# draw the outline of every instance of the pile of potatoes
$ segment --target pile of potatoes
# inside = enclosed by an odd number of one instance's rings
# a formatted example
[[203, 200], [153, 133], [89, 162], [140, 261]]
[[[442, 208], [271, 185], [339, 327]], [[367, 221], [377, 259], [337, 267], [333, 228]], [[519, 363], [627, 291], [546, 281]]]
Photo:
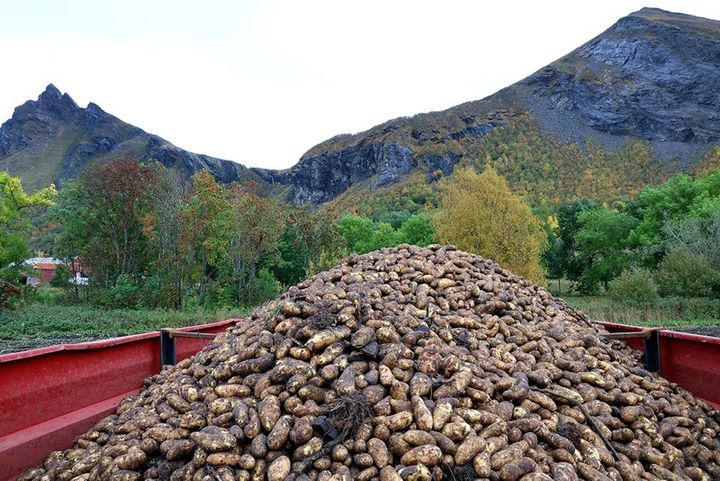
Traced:
[[301, 283], [222, 334], [200, 353], [149, 378], [139, 395], [123, 400], [116, 413], [98, 422], [67, 451], [52, 453], [41, 467], [26, 472], [20, 480], [112, 480], [169, 479], [175, 481], [309, 481], [371, 481], [490, 480], [495, 481], [720, 480], [720, 414], [679, 387], [645, 370], [636, 355], [621, 343], [602, 339], [600, 330], [547, 291], [485, 259], [445, 246], [419, 247], [404, 245], [350, 258], [344, 263]]

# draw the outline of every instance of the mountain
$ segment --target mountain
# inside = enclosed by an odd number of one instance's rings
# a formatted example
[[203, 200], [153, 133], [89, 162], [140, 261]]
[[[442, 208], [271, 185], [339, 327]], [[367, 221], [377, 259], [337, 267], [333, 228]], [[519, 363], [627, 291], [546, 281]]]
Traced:
[[[498, 137], [508, 141], [508, 131], [524, 136], [538, 154], [523, 168], [539, 176], [561, 179], [576, 174], [578, 165], [568, 165], [566, 169], [538, 169], [546, 153], [554, 165], [565, 149], [574, 150], [569, 157], [587, 157], [588, 141], [604, 150], [611, 169], [630, 170], [611, 161], [633, 156], [632, 149], [650, 151], [651, 160], [635, 167], [648, 169], [662, 176], [674, 171], [691, 169], [717, 144], [720, 137], [720, 22], [651, 8], [645, 8], [620, 20], [606, 31], [567, 55], [520, 81], [482, 100], [467, 103], [442, 111], [393, 120], [359, 134], [338, 136], [312, 148], [289, 171], [264, 174], [266, 180], [291, 186], [290, 198], [297, 202], [321, 203], [331, 199], [359, 181], [372, 188], [393, 183], [415, 170], [430, 172], [439, 169], [446, 173], [459, 162], [482, 162], [488, 155], [493, 162], [502, 161], [503, 150], [492, 148]], [[515, 157], [532, 156], [532, 148], [514, 149]], [[500, 169], [513, 180], [513, 169], [501, 164]], [[589, 168], [597, 168], [590, 158], [585, 160]]]
[[528, 77], [484, 99], [455, 106], [447, 110], [391, 120], [359, 134], [336, 136], [310, 149], [292, 168], [280, 171], [254, 168], [184, 151], [162, 139], [123, 122], [90, 103], [84, 110], [51, 85], [36, 102], [29, 101], [17, 108], [12, 118], [0, 127], [0, 167], [20, 176], [33, 188], [55, 180], [76, 176], [88, 162], [130, 155], [143, 160], [153, 159], [188, 174], [207, 168], [222, 182], [251, 179], [266, 184], [274, 194], [293, 202], [317, 205], [330, 201], [351, 203], [350, 197], [413, 183], [425, 183], [449, 174], [457, 164], [478, 166], [492, 162], [518, 192], [555, 200], [571, 197], [605, 198], [628, 194], [679, 171], [691, 172], [718, 158], [716, 147], [720, 142], [720, 22], [651, 8], [645, 8], [622, 19], [594, 39]]
[[29, 189], [36, 189], [61, 180], [76, 177], [89, 162], [130, 157], [143, 161], [156, 160], [189, 176], [201, 169], [209, 170], [219, 181], [226, 182], [248, 179], [257, 179], [256, 175], [240, 164], [186, 151], [175, 146], [163, 139], [124, 122], [102, 110], [98, 105], [91, 103], [85, 108], [79, 107], [67, 93], [63, 94], [51, 83], [36, 101], [28, 101], [15, 109], [12, 118], [0, 126], [0, 168], [20, 177]]

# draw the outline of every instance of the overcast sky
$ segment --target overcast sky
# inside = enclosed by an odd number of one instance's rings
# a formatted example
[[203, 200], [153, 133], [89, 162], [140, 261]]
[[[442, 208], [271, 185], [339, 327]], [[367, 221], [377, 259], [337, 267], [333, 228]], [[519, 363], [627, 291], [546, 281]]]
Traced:
[[599, 34], [624, 15], [648, 5], [720, 20], [720, 1], [665, 0], [583, 1], [445, 1], [395, 0], [332, 1], [92, 0], [5, 0], [0, 3], [0, 123], [9, 118], [15, 106], [37, 97], [49, 82], [68, 93], [83, 107], [92, 100], [109, 113], [186, 149], [255, 166], [286, 169], [312, 146], [336, 134], [362, 131], [391, 118], [442, 109], [488, 95], [528, 75]]

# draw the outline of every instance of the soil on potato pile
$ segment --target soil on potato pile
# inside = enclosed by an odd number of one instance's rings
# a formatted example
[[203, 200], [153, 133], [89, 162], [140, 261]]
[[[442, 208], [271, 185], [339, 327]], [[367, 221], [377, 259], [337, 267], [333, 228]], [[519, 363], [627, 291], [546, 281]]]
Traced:
[[539, 287], [492, 262], [447, 246], [417, 247], [405, 245], [359, 256], [303, 282], [220, 335], [202, 351], [148, 379], [139, 395], [126, 398], [116, 411], [79, 436], [73, 449], [52, 453], [41, 466], [24, 474], [18, 481], [62, 479], [126, 481], [156, 480], [186, 481], [432, 481], [448, 480], [519, 481], [720, 479], [720, 413], [677, 386], [644, 369], [637, 353], [618, 341], [604, 339], [586, 317]]

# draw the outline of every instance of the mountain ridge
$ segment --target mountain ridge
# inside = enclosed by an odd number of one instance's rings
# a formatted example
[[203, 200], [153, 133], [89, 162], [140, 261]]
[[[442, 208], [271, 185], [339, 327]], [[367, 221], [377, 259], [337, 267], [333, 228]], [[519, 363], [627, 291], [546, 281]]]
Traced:
[[[646, 184], [667, 173], [693, 170], [720, 141], [720, 22], [646, 7], [619, 20], [607, 30], [535, 73], [483, 99], [463, 103], [448, 109], [389, 120], [360, 133], [337, 135], [310, 148], [291, 168], [280, 170], [264, 169], [188, 152], [157, 136], [119, 120], [92, 103], [83, 109], [51, 84], [36, 101], [29, 101], [17, 108], [12, 117], [0, 127], [0, 167], [29, 178], [32, 187], [78, 175], [87, 163], [115, 156], [130, 156], [142, 161], [156, 160], [189, 176], [201, 169], [209, 170], [220, 182], [254, 181], [273, 194], [296, 204], [320, 205], [337, 198], [357, 185], [370, 192], [423, 176], [428, 182], [450, 173], [457, 164], [479, 165], [488, 161], [505, 167], [513, 184], [528, 171], [567, 184], [577, 180], [570, 157], [585, 156], [583, 168], [592, 172], [598, 156], [589, 151], [596, 145], [607, 151], [602, 169], [631, 170], [636, 167], [651, 170], [646, 179], [638, 175], [633, 181]], [[504, 151], [498, 142], [512, 131], [524, 136], [520, 150]], [[641, 156], [651, 156], [638, 163], [626, 154], [636, 144], [643, 146]], [[618, 184], [616, 190], [623, 193], [634, 186]]]

